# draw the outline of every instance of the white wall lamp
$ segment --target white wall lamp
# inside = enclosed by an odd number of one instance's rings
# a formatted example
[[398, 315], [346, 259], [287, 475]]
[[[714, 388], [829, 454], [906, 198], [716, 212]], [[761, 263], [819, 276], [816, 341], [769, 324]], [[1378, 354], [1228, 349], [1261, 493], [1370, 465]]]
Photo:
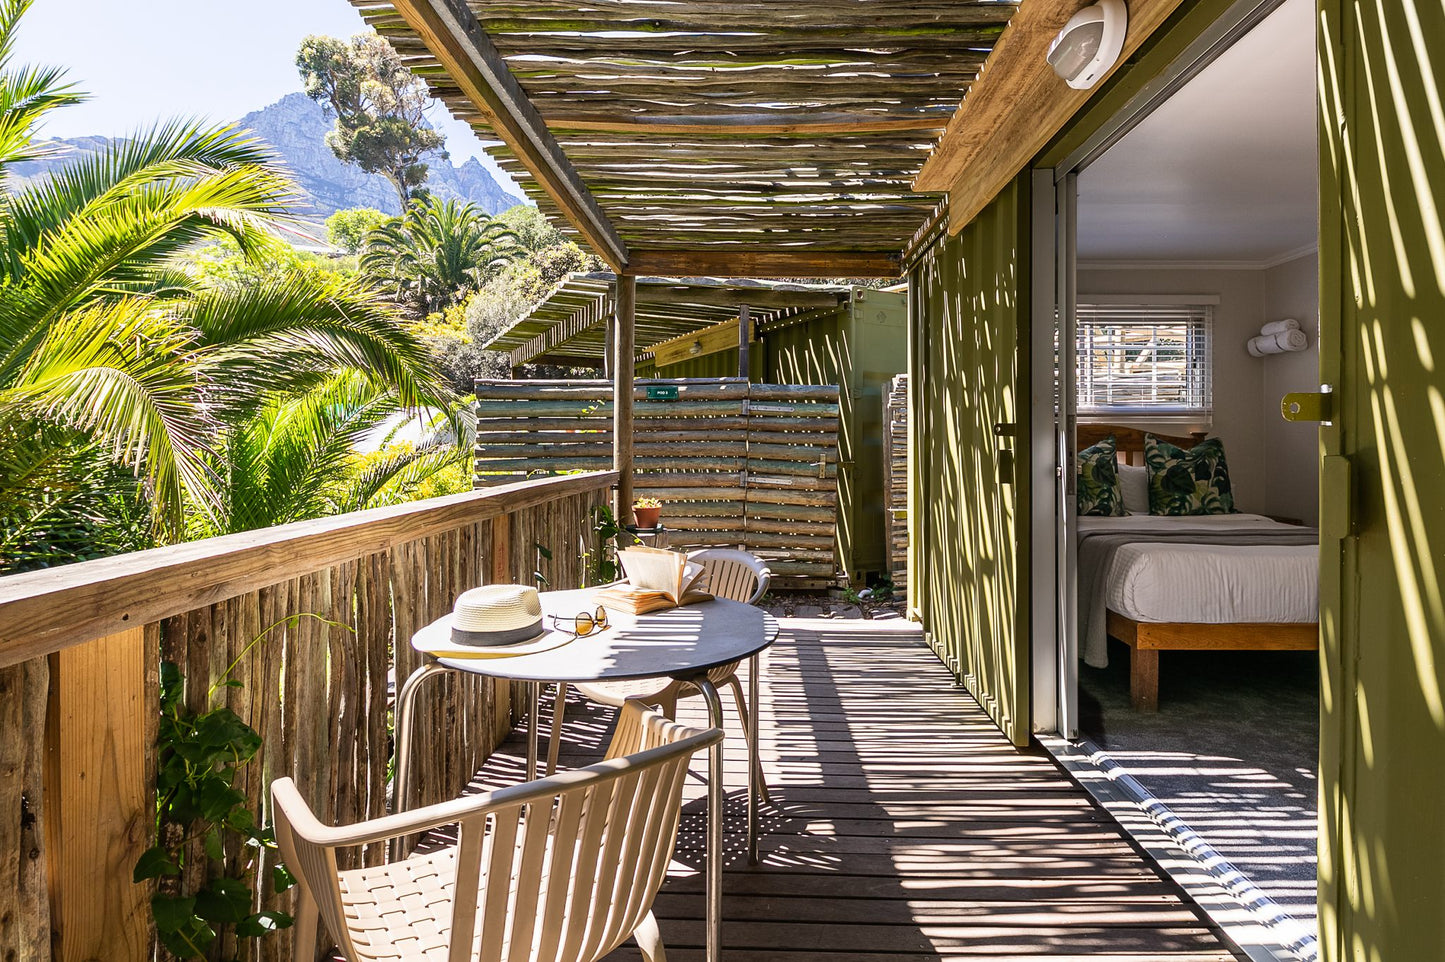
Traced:
[[1047, 61], [1057, 74], [1073, 89], [1089, 89], [1096, 85], [1118, 60], [1122, 52], [1128, 23], [1128, 11], [1124, 0], [1100, 0], [1076, 13], [1054, 39], [1047, 54]]

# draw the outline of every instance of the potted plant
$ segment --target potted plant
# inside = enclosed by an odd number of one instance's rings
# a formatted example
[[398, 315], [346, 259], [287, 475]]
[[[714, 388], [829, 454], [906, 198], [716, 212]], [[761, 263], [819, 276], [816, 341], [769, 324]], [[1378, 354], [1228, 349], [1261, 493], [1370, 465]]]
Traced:
[[636, 499], [633, 505], [633, 512], [636, 524], [640, 528], [656, 528], [659, 524], [661, 505], [660, 499], [644, 497]]

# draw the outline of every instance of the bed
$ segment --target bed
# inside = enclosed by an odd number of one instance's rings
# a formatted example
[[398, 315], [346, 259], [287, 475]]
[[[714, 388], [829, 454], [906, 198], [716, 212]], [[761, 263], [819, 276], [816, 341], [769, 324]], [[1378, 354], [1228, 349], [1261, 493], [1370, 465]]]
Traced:
[[[1107, 667], [1109, 636], [1130, 648], [1130, 694], [1134, 709], [1146, 712], [1158, 710], [1159, 652], [1170, 650], [1315, 650], [1318, 646], [1318, 538], [1316, 530], [1248, 514], [1170, 517], [1135, 514], [1119, 517], [1080, 517], [1078, 558], [1081, 655], [1087, 665]], [[1078, 427], [1079, 450], [1114, 434], [1120, 463], [1142, 465], [1143, 431], [1122, 426], [1090, 424]], [[1158, 436], [1187, 448], [1203, 438]]]

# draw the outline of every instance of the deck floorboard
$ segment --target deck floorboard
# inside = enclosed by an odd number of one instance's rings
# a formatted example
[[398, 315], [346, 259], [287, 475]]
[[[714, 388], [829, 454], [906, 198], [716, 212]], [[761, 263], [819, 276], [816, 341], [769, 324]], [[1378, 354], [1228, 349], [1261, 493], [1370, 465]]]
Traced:
[[[797, 628], [785, 620], [783, 636], [763, 660], [761, 747], [774, 805], [762, 807], [761, 864], [749, 867], [744, 856], [746, 752], [728, 692], [723, 693], [727, 725], [723, 958], [729, 962], [907, 962], [949, 959], [1028, 959], [1037, 962], [1228, 962], [1237, 958], [1192, 903], [1137, 850], [1117, 824], [1043, 754], [1013, 749], [915, 633]], [[698, 756], [689, 779], [676, 856], [655, 906], [671, 962], [702, 960], [702, 845], [705, 823], [705, 758]], [[571, 697], [560, 756], [565, 768], [600, 758], [614, 712]], [[473, 791], [517, 782], [522, 772], [523, 742], [514, 735], [476, 777]], [[706, 721], [702, 701], [693, 697], [680, 704], [679, 721], [701, 725]], [[629, 943], [608, 957], [609, 962], [632, 962], [641, 956]]]

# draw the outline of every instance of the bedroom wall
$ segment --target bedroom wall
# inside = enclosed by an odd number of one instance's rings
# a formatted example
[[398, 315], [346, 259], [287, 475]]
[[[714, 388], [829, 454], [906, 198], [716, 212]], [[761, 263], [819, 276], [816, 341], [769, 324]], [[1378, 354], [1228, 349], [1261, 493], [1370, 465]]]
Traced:
[[1180, 424], [1138, 425], [1173, 434], [1206, 428], [1224, 441], [1238, 510], [1248, 513], [1272, 513], [1269, 486], [1267, 419], [1270, 414], [1278, 421], [1278, 397], [1266, 404], [1266, 363], [1249, 355], [1244, 345], [1266, 321], [1266, 272], [1261, 270], [1234, 270], [1174, 268], [1091, 269], [1081, 264], [1077, 279], [1078, 299], [1086, 301], [1089, 294], [1193, 294], [1216, 295], [1220, 299], [1214, 313], [1214, 417], [1211, 425], [1194, 425], [1182, 430]]
[[[1299, 320], [1311, 343], [1306, 351], [1272, 357], [1264, 365], [1266, 402], [1273, 414], [1285, 393], [1317, 390], [1319, 385], [1318, 312], [1318, 255], [1313, 252], [1265, 271], [1265, 314], [1268, 321], [1292, 317]], [[1315, 479], [1318, 454], [1318, 426], [1307, 423], [1291, 423], [1276, 414], [1266, 418], [1267, 513], [1317, 523], [1319, 500]]]

